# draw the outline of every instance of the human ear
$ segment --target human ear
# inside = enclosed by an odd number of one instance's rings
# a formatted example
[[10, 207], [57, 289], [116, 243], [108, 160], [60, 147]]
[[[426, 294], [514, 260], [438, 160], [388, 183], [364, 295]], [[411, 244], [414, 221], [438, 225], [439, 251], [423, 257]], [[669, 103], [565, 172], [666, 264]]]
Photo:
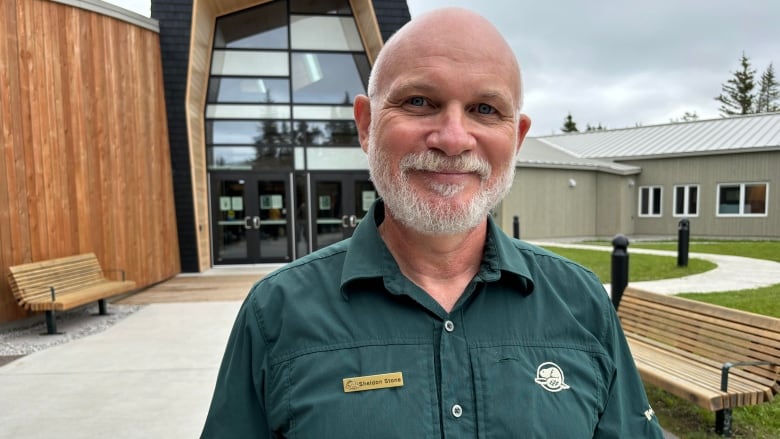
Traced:
[[358, 131], [359, 141], [364, 152], [368, 152], [368, 141], [370, 129], [371, 118], [370, 99], [364, 95], [358, 95], [355, 99], [353, 107], [353, 112]]
[[531, 120], [528, 116], [524, 114], [520, 114], [518, 122], [518, 132], [516, 150], [516, 154], [520, 150], [522, 143], [528, 132], [530, 128], [531, 124]]

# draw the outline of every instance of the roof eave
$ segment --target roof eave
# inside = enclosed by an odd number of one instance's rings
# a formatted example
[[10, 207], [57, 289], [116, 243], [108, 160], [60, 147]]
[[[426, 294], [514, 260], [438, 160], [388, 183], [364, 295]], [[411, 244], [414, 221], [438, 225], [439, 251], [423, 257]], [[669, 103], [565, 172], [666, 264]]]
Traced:
[[623, 176], [636, 175], [641, 173], [642, 169], [639, 167], [633, 167], [630, 169], [617, 169], [606, 166], [594, 165], [596, 166], [569, 164], [543, 163], [534, 162], [518, 161], [515, 167], [563, 170], [594, 171]]

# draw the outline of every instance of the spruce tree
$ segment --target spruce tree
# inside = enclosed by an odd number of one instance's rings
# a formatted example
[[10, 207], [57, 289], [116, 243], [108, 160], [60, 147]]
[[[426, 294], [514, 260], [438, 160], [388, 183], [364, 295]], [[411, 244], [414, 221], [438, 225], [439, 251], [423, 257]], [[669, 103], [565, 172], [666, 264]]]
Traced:
[[571, 113], [569, 112], [567, 116], [564, 120], [564, 123], [561, 129], [562, 133], [580, 132], [577, 128], [576, 124], [573, 120]]
[[743, 53], [740, 60], [741, 70], [733, 73], [735, 76], [722, 85], [722, 93], [714, 99], [722, 103], [719, 110], [723, 116], [729, 116], [743, 114], [751, 114], [754, 110], [755, 101], [756, 96], [753, 92], [755, 85], [754, 77], [756, 72], [751, 68], [749, 58]]
[[759, 90], [757, 95], [755, 113], [761, 113], [780, 111], [780, 87], [775, 76], [773, 65], [771, 62], [767, 69], [761, 76], [759, 83]]
[[588, 123], [586, 126], [586, 132], [601, 131], [603, 131], [607, 129], [604, 125], [603, 127], [600, 122], [599, 123], [597, 126], [593, 126]]

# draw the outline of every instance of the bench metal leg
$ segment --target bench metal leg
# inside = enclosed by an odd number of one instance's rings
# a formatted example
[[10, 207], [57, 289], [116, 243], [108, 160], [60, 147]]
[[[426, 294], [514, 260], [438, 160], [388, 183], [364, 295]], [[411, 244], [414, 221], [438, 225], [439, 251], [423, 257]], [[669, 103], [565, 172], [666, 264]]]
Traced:
[[45, 311], [46, 324], [47, 330], [47, 335], [53, 335], [57, 334], [56, 318], [55, 317], [54, 311]]
[[106, 315], [108, 314], [106, 308], [106, 303], [105, 299], [100, 299], [99, 301], [98, 299], [99, 313], [101, 315]]
[[731, 426], [732, 422], [732, 409], [723, 409], [715, 412], [716, 418], [715, 432], [725, 437], [731, 437], [732, 434], [732, 430]]

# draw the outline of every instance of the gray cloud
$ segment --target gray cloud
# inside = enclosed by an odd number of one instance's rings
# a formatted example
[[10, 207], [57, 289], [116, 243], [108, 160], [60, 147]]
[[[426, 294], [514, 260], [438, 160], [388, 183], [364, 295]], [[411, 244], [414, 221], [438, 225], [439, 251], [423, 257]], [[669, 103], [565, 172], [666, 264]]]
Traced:
[[[695, 111], [703, 118], [718, 118], [718, 104], [713, 98], [721, 92], [721, 86], [739, 66], [738, 60], [744, 50], [759, 75], [772, 62], [780, 73], [780, 0], [643, 0], [595, 0], [407, 0], [412, 17], [438, 7], [451, 6], [465, 7], [483, 15], [497, 26], [512, 46], [524, 69], [526, 92], [525, 112], [533, 119], [531, 135], [545, 135], [558, 132], [567, 113], [571, 112], [581, 130], [588, 124], [618, 128], [661, 123], [680, 117], [687, 111]], [[143, 15], [149, 16], [149, 0], [108, 0]]]
[[759, 74], [774, 60], [776, 69], [780, 69], [780, 0], [751, 0], [740, 2], [729, 0], [663, 0], [645, 1], [607, 0], [588, 2], [574, 0], [530, 1], [506, 0], [472, 1], [408, 0], [412, 17], [436, 8], [446, 6], [465, 7], [483, 15], [497, 26], [512, 46], [524, 69], [526, 92], [525, 112], [533, 119], [532, 135], [545, 135], [558, 132], [567, 113], [571, 112], [581, 130], [587, 123], [615, 128], [664, 123], [682, 116], [685, 111], [695, 111], [703, 118], [718, 117], [718, 104], [713, 98], [720, 93], [722, 84], [739, 68], [738, 60], [744, 50]]

